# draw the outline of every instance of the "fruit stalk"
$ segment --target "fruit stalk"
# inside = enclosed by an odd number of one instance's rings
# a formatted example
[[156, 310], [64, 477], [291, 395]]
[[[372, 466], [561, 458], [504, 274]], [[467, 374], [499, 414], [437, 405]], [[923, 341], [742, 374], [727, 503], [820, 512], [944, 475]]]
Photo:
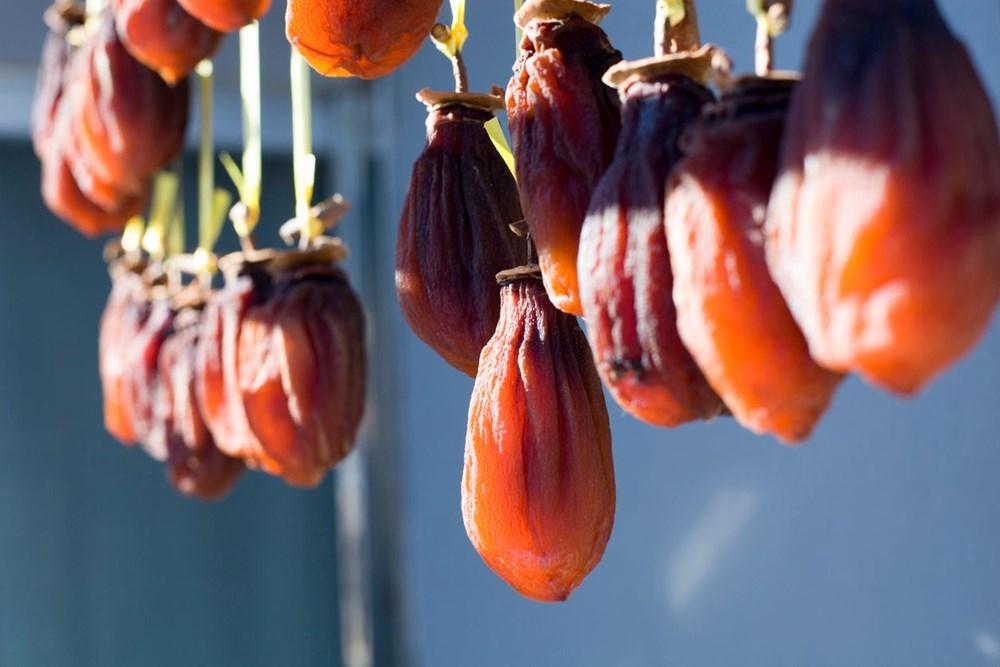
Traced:
[[654, 26], [654, 46], [656, 56], [662, 56], [687, 51], [696, 50], [700, 44], [700, 32], [695, 4], [695, 0], [657, 0], [656, 15]]

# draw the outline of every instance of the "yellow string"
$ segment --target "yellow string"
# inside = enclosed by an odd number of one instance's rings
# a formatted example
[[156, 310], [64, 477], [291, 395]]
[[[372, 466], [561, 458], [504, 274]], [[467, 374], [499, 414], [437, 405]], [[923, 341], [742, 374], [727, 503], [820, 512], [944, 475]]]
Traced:
[[321, 225], [312, 219], [310, 212], [315, 182], [316, 157], [312, 152], [311, 85], [310, 79], [311, 69], [307, 62], [296, 49], [292, 47], [290, 64], [292, 99], [293, 148], [293, 163], [296, 206], [295, 210], [300, 232], [300, 244], [304, 249], [317, 236], [322, 232]]
[[167, 226], [175, 214], [179, 188], [179, 176], [173, 172], [161, 172], [154, 179], [152, 202], [150, 209], [148, 224], [142, 238], [142, 248], [155, 260], [162, 260], [167, 250], [166, 243]]
[[259, 25], [255, 20], [240, 30], [240, 67], [241, 95], [243, 111], [243, 125], [244, 147], [242, 159], [242, 186], [240, 190], [241, 200], [247, 208], [246, 233], [251, 233], [259, 218], [259, 206], [262, 184], [262, 151], [260, 71], [260, 48]]
[[512, 175], [516, 178], [514, 158], [511, 149], [498, 119], [494, 117], [489, 121], [485, 125], [486, 130], [494, 146], [508, 167]]

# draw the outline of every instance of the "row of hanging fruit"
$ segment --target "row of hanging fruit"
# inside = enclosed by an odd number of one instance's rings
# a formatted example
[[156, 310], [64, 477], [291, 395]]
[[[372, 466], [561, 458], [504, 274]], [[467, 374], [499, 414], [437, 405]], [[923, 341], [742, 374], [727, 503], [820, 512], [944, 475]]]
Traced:
[[[701, 40], [694, 0], [657, 1], [653, 57], [626, 63], [599, 25], [611, 6], [576, 0], [515, 2], [520, 51], [507, 89], [470, 93], [463, 58], [465, 1], [451, 0], [452, 25], [435, 24], [442, 0], [413, 0], [388, 9], [370, 0], [288, 0], [286, 19], [296, 89], [296, 217], [287, 224], [301, 247], [290, 251], [256, 249], [251, 235], [260, 197], [259, 137], [249, 132], [242, 170], [228, 161], [242, 198], [231, 216], [244, 251], [216, 262], [211, 252], [224, 212], [207, 179], [200, 193], [199, 245], [192, 255], [163, 253], [177, 227], [168, 184], [152, 178], [180, 148], [187, 102], [185, 75], [218, 45], [217, 31], [241, 29], [241, 54], [267, 4], [214, 0], [117, 0], [102, 14], [57, 5], [39, 82], [34, 139], [43, 164], [43, 192], [51, 209], [88, 234], [127, 228], [111, 266], [113, 289], [101, 326], [101, 367], [108, 429], [123, 442], [139, 442], [167, 466], [180, 491], [213, 498], [249, 466], [310, 487], [351, 450], [364, 403], [364, 359], [362, 310], [337, 263], [347, 250], [321, 232], [343, 209], [339, 202], [310, 208], [312, 159], [304, 60], [323, 75], [372, 78], [390, 73], [428, 38], [452, 61], [456, 91], [418, 93], [428, 110], [426, 146], [414, 166], [399, 228], [395, 278], [402, 313], [412, 330], [454, 368], [475, 378], [467, 431], [462, 506], [468, 536], [487, 565], [527, 598], [563, 601], [599, 561], [611, 534], [616, 503], [611, 436], [602, 383], [623, 409], [647, 423], [667, 427], [729, 415], [751, 431], [796, 444], [809, 436], [848, 372], [901, 396], [912, 396], [972, 348], [988, 325], [1000, 294], [1000, 142], [992, 109], [967, 52], [944, 23], [934, 0], [825, 0], [810, 40], [803, 75], [772, 71], [771, 42], [791, 20], [791, 0], [749, 0], [758, 34], [754, 74], [733, 75], [724, 51]], [[191, 28], [162, 35], [170, 13], [190, 12]], [[151, 189], [155, 192], [148, 223], [135, 220]], [[211, 146], [203, 135], [201, 174], [210, 173]], [[243, 56], [244, 85], [255, 80], [249, 48]], [[493, 115], [506, 110], [512, 148]], [[135, 106], [133, 95], [170, 102]], [[223, 287], [212, 287], [217, 265], [227, 277]]]

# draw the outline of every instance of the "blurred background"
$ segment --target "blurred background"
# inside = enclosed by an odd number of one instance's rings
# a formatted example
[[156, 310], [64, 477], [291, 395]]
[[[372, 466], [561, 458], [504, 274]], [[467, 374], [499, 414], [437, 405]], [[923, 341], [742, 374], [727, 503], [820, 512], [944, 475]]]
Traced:
[[[450, 89], [451, 67], [428, 43], [401, 71], [376, 82], [314, 81], [315, 144], [322, 165], [322, 196], [340, 190], [356, 205], [340, 228], [353, 252], [348, 267], [369, 311], [372, 383], [365, 429], [359, 451], [316, 491], [295, 490], [260, 474], [247, 475], [228, 498], [211, 506], [177, 496], [157, 463], [116, 443], [103, 429], [97, 366], [97, 325], [109, 286], [98, 242], [84, 240], [46, 211], [38, 193], [38, 165], [28, 141], [28, 120], [46, 4], [39, 1], [5, 5], [0, 52], [0, 196], [6, 220], [0, 251], [0, 658], [1, 666], [341, 665], [646, 667], [664, 665], [1000, 665], [1000, 327], [995, 322], [975, 351], [911, 402], [894, 399], [854, 379], [846, 381], [813, 438], [795, 450], [745, 432], [729, 419], [666, 432], [641, 424], [610, 402], [618, 489], [617, 522], [603, 561], [566, 604], [544, 605], [521, 598], [483, 564], [464, 534], [459, 491], [471, 380], [455, 372], [408, 332], [397, 309], [393, 278], [395, 232], [411, 164], [423, 146], [425, 110], [412, 96], [421, 88]], [[288, 63], [281, 2], [263, 22], [265, 180], [261, 234], [277, 244], [276, 227], [293, 213]], [[468, 0], [466, 57], [473, 91], [506, 84], [515, 53], [510, 1]], [[948, 21], [973, 54], [994, 103], [1000, 99], [1000, 8], [995, 0], [940, 0]], [[741, 0], [700, 0], [703, 39], [725, 46], [739, 70], [751, 70], [754, 28]], [[654, 0], [616, 0], [603, 26], [628, 59], [651, 54]], [[216, 125], [221, 148], [239, 149], [236, 39], [231, 37], [217, 61]], [[799, 0], [791, 32], [777, 43], [777, 67], [798, 68], [819, 2]]]

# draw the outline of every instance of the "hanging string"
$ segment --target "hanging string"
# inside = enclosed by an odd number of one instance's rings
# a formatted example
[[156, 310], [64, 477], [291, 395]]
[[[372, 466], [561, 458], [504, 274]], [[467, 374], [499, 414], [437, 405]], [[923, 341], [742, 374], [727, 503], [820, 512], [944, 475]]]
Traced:
[[295, 209], [297, 223], [299, 231], [299, 244], [301, 249], [307, 248], [322, 231], [322, 225], [313, 220], [310, 210], [315, 182], [316, 158], [312, 151], [311, 88], [310, 77], [311, 69], [307, 62], [296, 49], [292, 47], [290, 65], [292, 99], [293, 155], [294, 183], [296, 204]]
[[260, 74], [260, 38], [258, 22], [254, 21], [239, 30], [240, 58], [240, 84], [242, 108], [243, 148], [241, 167], [226, 153], [219, 155], [222, 163], [236, 187], [240, 198], [240, 204], [231, 211], [230, 217], [244, 251], [253, 251], [252, 233], [260, 219], [260, 199], [262, 187], [262, 146]]
[[215, 171], [213, 102], [213, 67], [211, 61], [205, 59], [195, 68], [199, 80], [200, 102], [200, 133], [198, 167], [198, 246], [195, 252], [193, 272], [198, 275], [211, 274], [214, 270], [214, 257], [212, 253], [222, 229], [231, 200], [231, 196], [227, 191], [215, 188]]
[[167, 227], [174, 215], [179, 189], [179, 177], [175, 170], [158, 173], [154, 180], [152, 200], [145, 232], [142, 237], [141, 247], [155, 261], [162, 261], [167, 251], [167, 241], [166, 237]]

